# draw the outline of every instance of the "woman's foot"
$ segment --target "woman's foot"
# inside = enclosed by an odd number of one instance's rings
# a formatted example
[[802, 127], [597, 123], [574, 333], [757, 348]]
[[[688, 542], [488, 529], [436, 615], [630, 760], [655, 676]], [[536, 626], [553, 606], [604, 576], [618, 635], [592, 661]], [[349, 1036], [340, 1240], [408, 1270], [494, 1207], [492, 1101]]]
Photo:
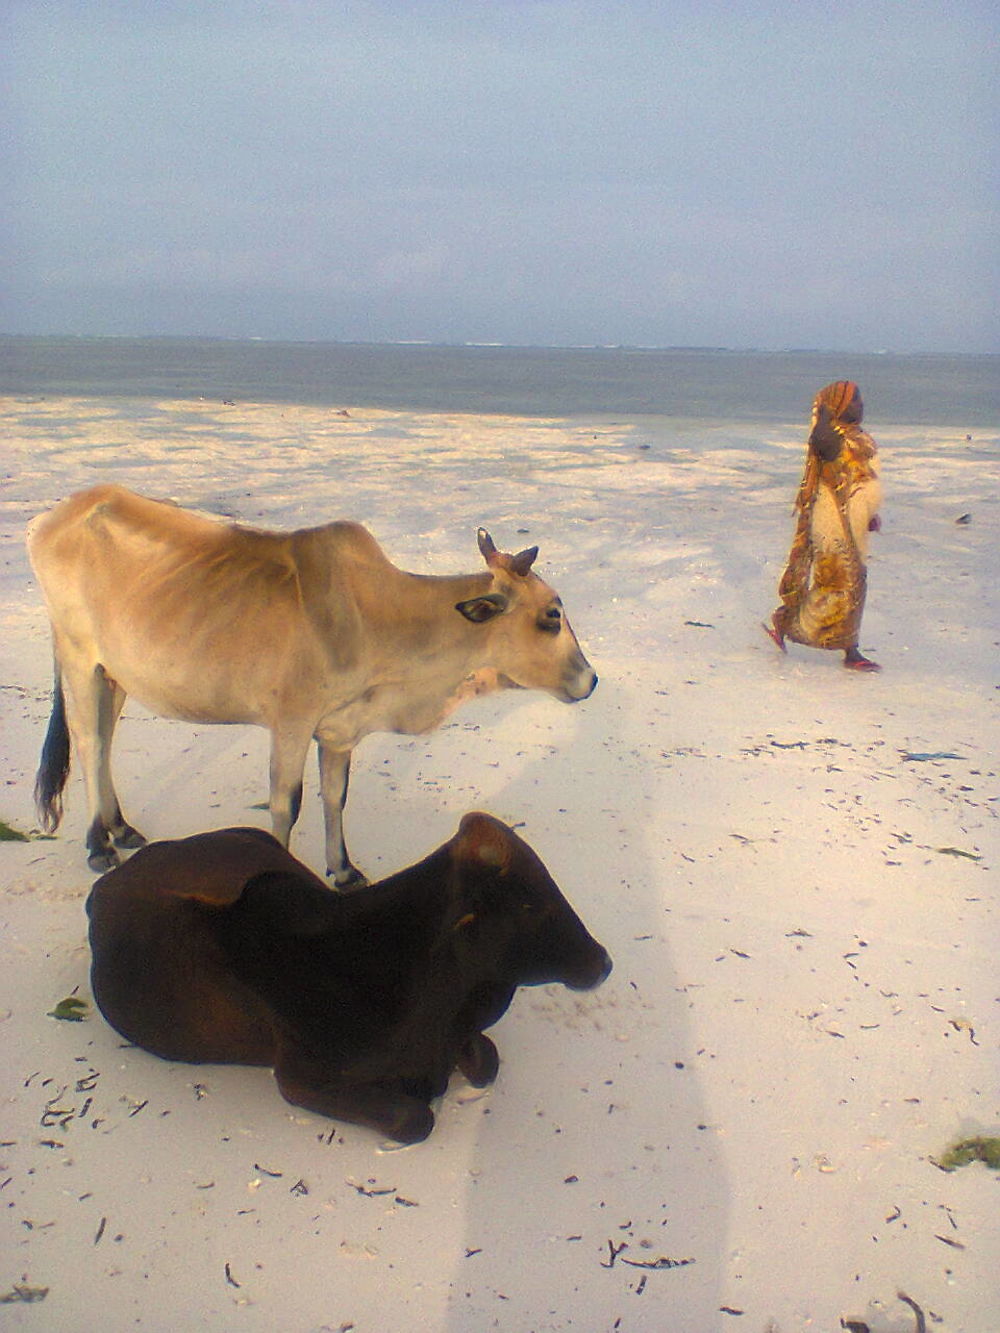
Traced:
[[880, 665], [862, 655], [857, 648], [845, 649], [844, 662], [845, 668], [853, 670], [869, 672], [877, 672], [881, 670]]
[[778, 617], [779, 613], [775, 612], [773, 616], [771, 626], [762, 621], [762, 627], [767, 635], [783, 653], [787, 651], [784, 640], [784, 636], [778, 624]]

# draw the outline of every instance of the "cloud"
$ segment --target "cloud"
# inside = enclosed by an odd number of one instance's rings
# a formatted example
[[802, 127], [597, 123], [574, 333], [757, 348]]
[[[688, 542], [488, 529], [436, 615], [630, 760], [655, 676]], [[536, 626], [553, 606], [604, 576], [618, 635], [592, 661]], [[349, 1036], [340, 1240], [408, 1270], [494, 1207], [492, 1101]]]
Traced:
[[73, 307], [79, 321], [108, 308], [135, 324], [178, 319], [170, 288], [198, 295], [199, 332], [232, 333], [233, 310], [295, 337], [295, 300], [311, 336], [433, 337], [567, 341], [642, 341], [788, 344], [806, 327], [829, 345], [850, 329], [878, 345], [973, 348], [997, 345], [984, 297], [996, 275], [989, 256], [996, 243], [988, 8], [972, 0], [958, 9], [933, 0], [745, 5], [539, 0], [535, 3], [292, 3], [234, 1], [218, 7], [164, 0], [94, 6], [57, 0], [50, 5], [13, 4], [8, 164], [15, 186], [5, 203], [12, 327]]

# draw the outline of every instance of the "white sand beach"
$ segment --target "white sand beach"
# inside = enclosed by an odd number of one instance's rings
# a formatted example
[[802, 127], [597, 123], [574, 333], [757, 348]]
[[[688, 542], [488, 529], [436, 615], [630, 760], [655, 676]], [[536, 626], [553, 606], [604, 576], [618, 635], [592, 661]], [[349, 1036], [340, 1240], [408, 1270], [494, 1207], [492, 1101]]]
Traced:
[[[616, 966], [600, 990], [523, 989], [493, 1032], [503, 1062], [496, 1086], [482, 1094], [455, 1078], [427, 1143], [390, 1152], [374, 1133], [293, 1110], [267, 1070], [170, 1064], [124, 1044], [89, 1002], [83, 783], [74, 769], [58, 836], [0, 844], [2, 1120], [0, 1127], [0, 1322], [5, 1329], [163, 1333], [202, 1328], [289, 1332], [716, 1333], [834, 1333], [852, 1319], [878, 1333], [993, 1333], [1000, 1327], [998, 1173], [978, 1163], [945, 1173], [933, 1161], [959, 1137], [1000, 1134], [997, 864], [1000, 859], [1000, 581], [998, 437], [873, 420], [888, 498], [873, 549], [861, 648], [884, 667], [877, 677], [843, 671], [839, 654], [777, 649], [763, 634], [791, 537], [805, 426], [542, 420], [265, 405], [57, 398], [1, 401], [0, 820], [26, 834], [36, 827], [31, 791], [50, 704], [49, 624], [23, 548], [26, 521], [72, 491], [106, 480], [255, 525], [296, 528], [348, 516], [369, 525], [397, 566], [437, 574], [478, 570], [475, 528], [485, 525], [503, 550], [539, 545], [538, 572], [558, 589], [601, 684], [577, 707], [516, 691], [473, 702], [428, 737], [369, 736], [356, 751], [346, 829], [353, 857], [373, 880], [417, 860], [452, 835], [463, 812], [483, 808], [520, 828]], [[117, 736], [115, 770], [126, 816], [151, 839], [252, 822], [267, 827], [265, 734], [158, 720], [129, 703]], [[292, 851], [322, 870], [321, 816], [312, 764]], [[49, 1012], [71, 993], [89, 1003], [85, 1022], [56, 1021]]]

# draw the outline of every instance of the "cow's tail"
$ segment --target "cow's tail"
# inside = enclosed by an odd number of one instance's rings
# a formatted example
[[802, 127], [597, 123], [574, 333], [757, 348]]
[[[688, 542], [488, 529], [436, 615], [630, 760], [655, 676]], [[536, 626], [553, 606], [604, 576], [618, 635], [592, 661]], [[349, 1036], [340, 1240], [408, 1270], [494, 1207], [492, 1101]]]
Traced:
[[58, 829], [63, 813], [62, 793], [70, 770], [70, 738], [66, 719], [65, 700], [60, 666], [56, 659], [52, 711], [42, 749], [40, 763], [36, 776], [34, 795], [37, 813], [42, 830], [48, 834]]

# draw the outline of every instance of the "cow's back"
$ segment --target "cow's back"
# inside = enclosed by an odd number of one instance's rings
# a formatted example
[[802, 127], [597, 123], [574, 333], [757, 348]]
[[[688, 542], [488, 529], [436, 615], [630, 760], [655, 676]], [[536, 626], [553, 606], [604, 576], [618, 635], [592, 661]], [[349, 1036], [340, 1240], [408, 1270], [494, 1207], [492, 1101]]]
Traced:
[[[291, 532], [271, 532], [228, 522], [135, 494], [117, 485], [101, 485], [68, 497], [28, 526], [28, 553], [44, 594], [58, 644], [71, 644], [84, 659], [100, 664], [153, 712], [198, 720], [262, 721], [260, 699], [282, 686], [277, 664], [284, 650], [298, 669], [347, 671], [358, 661], [362, 635], [358, 604], [383, 591], [393, 568], [370, 533], [359, 524], [343, 521]], [[247, 706], [230, 717], [214, 717], [208, 705], [185, 709], [177, 696], [197, 696], [198, 682], [218, 662], [223, 681], [232, 680], [234, 700], [244, 695]], [[264, 678], [239, 684], [244, 672]], [[300, 691], [308, 684], [300, 678], [292, 683]]]
[[70, 496], [30, 523], [27, 532], [28, 555], [48, 597], [56, 580], [64, 581], [77, 571], [79, 576], [116, 567], [126, 583], [140, 569], [145, 577], [156, 576], [157, 567], [181, 562], [193, 573], [234, 560], [246, 563], [289, 563], [281, 548], [287, 544], [287, 536], [240, 527], [218, 518], [183, 508], [170, 502], [150, 499], [113, 484], [103, 484]]
[[42, 589], [57, 637], [62, 636], [81, 646], [100, 643], [103, 624], [124, 606], [133, 619], [134, 603], [171, 567], [184, 566], [190, 571], [225, 552], [227, 526], [164, 501], [151, 500], [110, 483], [73, 494], [30, 523], [25, 537], [30, 560]]
[[169, 502], [149, 499], [115, 484], [101, 484], [73, 494], [31, 521], [27, 530], [27, 543], [33, 566], [42, 578], [58, 567], [62, 570], [68, 562], [93, 553], [106, 537], [102, 535], [103, 525], [110, 524], [137, 532], [157, 532], [174, 531], [189, 538], [221, 525], [206, 517], [183, 509]]
[[[28, 548], [51, 617], [57, 656], [64, 670], [73, 666], [83, 681], [97, 666], [155, 714], [204, 722], [247, 722], [274, 727], [277, 718], [301, 712], [303, 725], [314, 725], [324, 707], [330, 672], [347, 670], [358, 657], [358, 617], [350, 601], [350, 580], [338, 579], [334, 563], [338, 550], [363, 549], [362, 567], [381, 554], [371, 535], [355, 524], [333, 524], [299, 533], [273, 533], [224, 522], [134, 494], [116, 486], [100, 486], [68, 498], [30, 526]], [[297, 549], [317, 552], [300, 574]]]
[[238, 899], [248, 878], [267, 870], [292, 871], [321, 883], [269, 835], [258, 829], [234, 829], [178, 840], [153, 843], [95, 882], [87, 901], [92, 955], [91, 981], [94, 998], [105, 1017], [124, 1037], [164, 1058], [198, 1062], [272, 1063], [274, 1050], [273, 1016], [259, 996], [235, 979], [219, 941], [218, 925], [228, 906]]

